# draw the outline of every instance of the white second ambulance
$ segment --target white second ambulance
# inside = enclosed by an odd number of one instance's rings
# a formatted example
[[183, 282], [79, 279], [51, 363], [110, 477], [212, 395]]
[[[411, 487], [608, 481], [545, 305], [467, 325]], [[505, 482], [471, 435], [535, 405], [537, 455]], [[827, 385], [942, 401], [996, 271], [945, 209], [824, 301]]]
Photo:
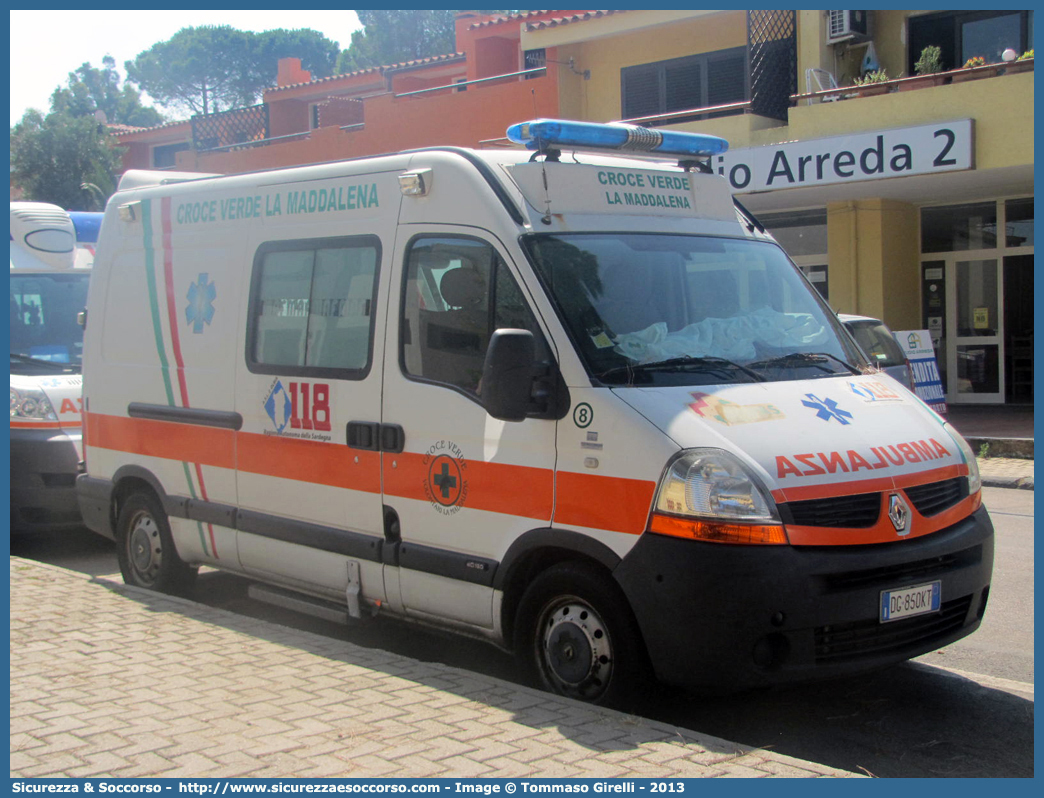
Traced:
[[[875, 370], [799, 270], [703, 163], [728, 144], [711, 136], [539, 119], [508, 130], [534, 152], [439, 148], [231, 177], [128, 173], [106, 211], [90, 297], [85, 360], [86, 468], [77, 486], [88, 526], [116, 540], [125, 581], [161, 590], [181, 590], [202, 564], [250, 576], [268, 600], [353, 619], [385, 613], [487, 639], [526, 658], [546, 688], [587, 701], [613, 702], [651, 674], [673, 685], [751, 686], [837, 675], [897, 662], [952, 642], [979, 627], [992, 573], [993, 536], [974, 457], [958, 433], [895, 381]], [[591, 148], [643, 149], [658, 160], [590, 153]]]
[[74, 487], [81, 457], [81, 364], [83, 332], [76, 319], [85, 307], [94, 249], [102, 213], [69, 213], [54, 204], [31, 202], [10, 203], [10, 405], [11, 531], [16, 534], [83, 526]]

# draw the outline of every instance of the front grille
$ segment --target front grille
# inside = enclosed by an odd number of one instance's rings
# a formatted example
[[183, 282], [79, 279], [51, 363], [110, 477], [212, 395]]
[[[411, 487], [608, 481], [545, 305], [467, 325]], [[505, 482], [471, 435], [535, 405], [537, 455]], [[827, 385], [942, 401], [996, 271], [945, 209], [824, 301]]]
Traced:
[[822, 582], [827, 593], [858, 589], [876, 584], [886, 586], [900, 584], [911, 584], [924, 579], [934, 578], [957, 569], [976, 565], [982, 561], [982, 545], [976, 545], [962, 551], [950, 553], [937, 557], [882, 567], [832, 574], [822, 577]]
[[881, 623], [876, 619], [819, 627], [815, 629], [815, 659], [818, 664], [827, 664], [902, 653], [948, 635], [962, 627], [972, 600], [972, 595], [942, 603], [939, 612], [888, 623]]
[[42, 473], [41, 478], [45, 486], [49, 488], [75, 488], [76, 474], [48, 473]]
[[789, 511], [794, 524], [802, 526], [848, 528], [871, 528], [877, 523], [880, 513], [881, 500], [879, 492], [856, 495], [791, 502], [784, 505]]
[[962, 477], [908, 488], [904, 490], [913, 505], [922, 516], [928, 517], [938, 514], [955, 505], [968, 495], [967, 479]]

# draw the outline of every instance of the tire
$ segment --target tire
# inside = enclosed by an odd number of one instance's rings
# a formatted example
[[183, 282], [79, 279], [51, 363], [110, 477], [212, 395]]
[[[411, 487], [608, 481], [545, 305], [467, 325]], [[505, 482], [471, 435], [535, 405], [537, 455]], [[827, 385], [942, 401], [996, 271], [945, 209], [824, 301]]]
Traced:
[[550, 692], [594, 704], [621, 707], [649, 687], [652, 677], [642, 639], [632, 612], [623, 594], [607, 574], [587, 563], [561, 563], [541, 573], [523, 594], [518, 611], [519, 649], [538, 686]]
[[117, 552], [122, 575], [126, 584], [166, 593], [183, 594], [194, 582], [198, 570], [187, 565], [177, 554], [166, 515], [155, 496], [140, 492], [132, 494], [123, 504], [117, 522]]

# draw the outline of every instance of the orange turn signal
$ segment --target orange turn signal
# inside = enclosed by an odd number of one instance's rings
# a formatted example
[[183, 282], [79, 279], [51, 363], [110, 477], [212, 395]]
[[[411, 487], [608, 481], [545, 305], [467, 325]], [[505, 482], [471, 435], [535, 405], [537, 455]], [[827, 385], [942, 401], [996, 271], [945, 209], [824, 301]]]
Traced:
[[783, 525], [758, 525], [732, 524], [653, 513], [648, 532], [708, 542], [756, 545], [788, 545], [788, 540]]

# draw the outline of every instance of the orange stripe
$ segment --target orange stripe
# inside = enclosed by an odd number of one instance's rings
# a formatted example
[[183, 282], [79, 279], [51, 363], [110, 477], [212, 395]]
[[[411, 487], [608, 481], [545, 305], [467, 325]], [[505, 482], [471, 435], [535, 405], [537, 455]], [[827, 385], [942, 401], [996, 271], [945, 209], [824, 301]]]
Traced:
[[[467, 460], [461, 474], [467, 490], [462, 507], [532, 518], [547, 522], [551, 519], [554, 500], [552, 470], [525, 466]], [[387, 495], [429, 501], [425, 486], [429, 479], [430, 457], [418, 453], [405, 452], [385, 456], [384, 473], [384, 490]]]
[[90, 413], [85, 415], [90, 446], [143, 455], [230, 469], [235, 468], [235, 434], [232, 430], [154, 420], [129, 418]]
[[[911, 503], [910, 534], [899, 537], [887, 515], [886, 508], [882, 507], [881, 515], [877, 524], [870, 528], [834, 528], [787, 525], [786, 531], [792, 546], [833, 546], [874, 544], [914, 539], [937, 532], [954, 524], [973, 513], [981, 503], [981, 494], [977, 493], [964, 499], [945, 511], [929, 518], [920, 515]], [[882, 493], [882, 503], [887, 498]]]
[[645, 531], [656, 486], [655, 482], [603, 476], [592, 474], [559, 471], [556, 476], [557, 481], [555, 523], [587, 527], [638, 535]]
[[80, 429], [81, 425], [78, 424], [74, 425], [64, 422], [56, 421], [42, 421], [38, 422], [26, 421], [16, 421], [12, 420], [10, 423], [10, 428], [39, 429], [56, 429], [60, 428], [72, 430]]
[[968, 473], [967, 465], [947, 465], [940, 468], [910, 473], [903, 473], [893, 476], [867, 480], [840, 482], [807, 486], [797, 486], [774, 490], [771, 495], [778, 502], [796, 501], [812, 499], [829, 498], [875, 492], [881, 492], [918, 485], [965, 475]]
[[238, 449], [239, 471], [373, 493], [380, 493], [379, 461], [380, 453], [351, 449], [345, 445], [253, 433], [238, 432], [236, 438]]

